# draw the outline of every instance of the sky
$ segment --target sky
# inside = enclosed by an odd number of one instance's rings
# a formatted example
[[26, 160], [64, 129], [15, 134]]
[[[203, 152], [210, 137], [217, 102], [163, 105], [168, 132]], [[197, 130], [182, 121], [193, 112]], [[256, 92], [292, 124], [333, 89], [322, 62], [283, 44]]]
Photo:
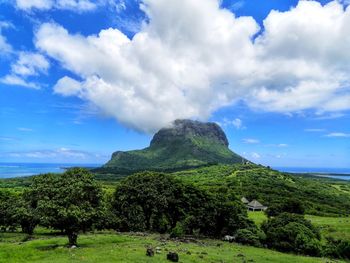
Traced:
[[95, 163], [105, 163], [114, 151], [140, 149], [148, 146], [153, 134], [176, 119], [193, 119], [218, 123], [226, 133], [232, 150], [256, 163], [277, 167], [321, 167], [350, 168], [350, 37], [350, 14], [349, 1], [206, 0], [0, 0], [0, 162]]

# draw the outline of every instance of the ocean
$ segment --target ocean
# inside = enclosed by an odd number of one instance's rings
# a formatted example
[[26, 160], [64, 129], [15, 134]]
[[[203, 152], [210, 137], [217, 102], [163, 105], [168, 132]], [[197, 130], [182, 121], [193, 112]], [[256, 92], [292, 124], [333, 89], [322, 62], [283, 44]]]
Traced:
[[272, 167], [275, 169], [283, 172], [296, 173], [311, 173], [318, 176], [322, 176], [337, 179], [345, 180], [350, 181], [350, 168], [315, 168], [295, 167]]
[[[64, 167], [65, 168], [72, 167], [85, 167], [89, 168], [98, 167], [102, 166], [104, 164], [86, 164], [48, 163], [0, 163], [0, 178], [9, 178], [29, 176], [34, 175], [46, 173], [61, 173], [65, 171]], [[350, 168], [321, 168], [281, 167], [272, 167], [275, 169], [283, 172], [298, 173], [313, 173], [322, 176], [346, 180], [350, 180]]]
[[0, 163], [0, 178], [9, 178], [29, 176], [34, 175], [48, 173], [62, 173], [66, 170], [63, 168], [74, 167], [86, 167], [90, 168], [95, 167], [99, 167], [103, 164], [71, 164], [63, 163], [65, 164], [53, 163]]

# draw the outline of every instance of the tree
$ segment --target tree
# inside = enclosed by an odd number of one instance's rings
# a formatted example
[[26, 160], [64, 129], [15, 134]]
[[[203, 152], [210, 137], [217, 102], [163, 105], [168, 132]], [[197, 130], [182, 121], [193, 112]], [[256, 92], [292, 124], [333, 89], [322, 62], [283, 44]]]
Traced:
[[73, 168], [61, 175], [55, 174], [48, 174], [35, 177], [31, 186], [26, 195], [31, 207], [35, 209], [40, 218], [41, 224], [48, 227], [62, 231], [67, 235], [69, 242], [69, 246], [77, 245], [77, 239], [80, 231], [86, 231], [90, 229], [98, 219], [101, 213], [102, 201], [102, 190], [99, 184], [93, 179], [93, 175], [84, 169], [78, 168]]
[[115, 193], [114, 210], [117, 215], [120, 219], [120, 230], [125, 231], [141, 231], [150, 230], [159, 232], [163, 232], [176, 226], [177, 221], [183, 216], [183, 212], [179, 207], [180, 200], [183, 195], [183, 189], [180, 181], [171, 176], [161, 173], [145, 172], [130, 176], [123, 180], [117, 188]]

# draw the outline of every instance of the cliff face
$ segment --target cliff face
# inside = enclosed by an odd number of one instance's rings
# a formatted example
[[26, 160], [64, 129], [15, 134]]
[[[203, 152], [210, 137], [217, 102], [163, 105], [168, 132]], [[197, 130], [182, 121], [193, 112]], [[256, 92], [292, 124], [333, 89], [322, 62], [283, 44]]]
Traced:
[[215, 123], [203, 123], [198, 121], [184, 120], [176, 120], [171, 127], [162, 129], [155, 134], [151, 142], [150, 146], [165, 145], [170, 141], [175, 140], [181, 140], [181, 139], [185, 140], [192, 137], [198, 137], [205, 138], [212, 141], [214, 143], [220, 144], [228, 147], [228, 141], [225, 134], [221, 128]]
[[103, 168], [113, 168], [113, 170], [129, 171], [156, 170], [178, 170], [196, 166], [201, 166], [220, 163], [227, 164], [242, 163], [242, 157], [231, 151], [228, 147], [228, 141], [224, 132], [216, 123], [203, 123], [198, 121], [186, 120], [175, 120], [171, 127], [163, 128], [154, 135], [149, 147], [142, 150], [129, 151], [125, 152], [120, 151], [113, 153], [111, 160]]

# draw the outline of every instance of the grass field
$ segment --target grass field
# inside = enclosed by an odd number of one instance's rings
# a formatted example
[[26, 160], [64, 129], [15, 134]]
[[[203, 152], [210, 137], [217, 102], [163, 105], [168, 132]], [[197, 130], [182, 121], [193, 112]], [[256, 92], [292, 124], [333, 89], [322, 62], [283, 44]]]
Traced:
[[316, 226], [320, 228], [323, 237], [327, 236], [331, 236], [335, 238], [340, 238], [346, 240], [350, 240], [350, 218], [348, 217], [323, 217], [307, 215], [306, 218], [310, 220]]
[[[221, 262], [277, 262], [281, 263], [296, 262], [342, 262], [319, 258], [305, 257], [289, 254], [285, 254], [266, 249], [262, 249], [223, 242], [216, 240], [201, 240], [196, 243], [186, 243], [164, 240], [159, 235], [141, 236], [136, 236], [117, 234], [109, 232], [81, 235], [79, 239], [80, 246], [75, 249], [69, 249], [65, 247], [67, 241], [65, 237], [61, 237], [53, 236], [48, 233], [40, 233], [35, 235], [35, 239], [30, 241], [20, 242], [26, 236], [16, 233], [11, 233], [1, 234], [0, 239], [0, 263], [6, 263], [39, 262], [45, 263], [66, 262], [101, 262], [105, 263], [114, 262], [167, 262], [166, 257], [167, 251], [173, 251], [179, 253], [180, 262]], [[146, 247], [161, 247], [161, 253], [157, 254], [152, 258], [145, 256]]]

